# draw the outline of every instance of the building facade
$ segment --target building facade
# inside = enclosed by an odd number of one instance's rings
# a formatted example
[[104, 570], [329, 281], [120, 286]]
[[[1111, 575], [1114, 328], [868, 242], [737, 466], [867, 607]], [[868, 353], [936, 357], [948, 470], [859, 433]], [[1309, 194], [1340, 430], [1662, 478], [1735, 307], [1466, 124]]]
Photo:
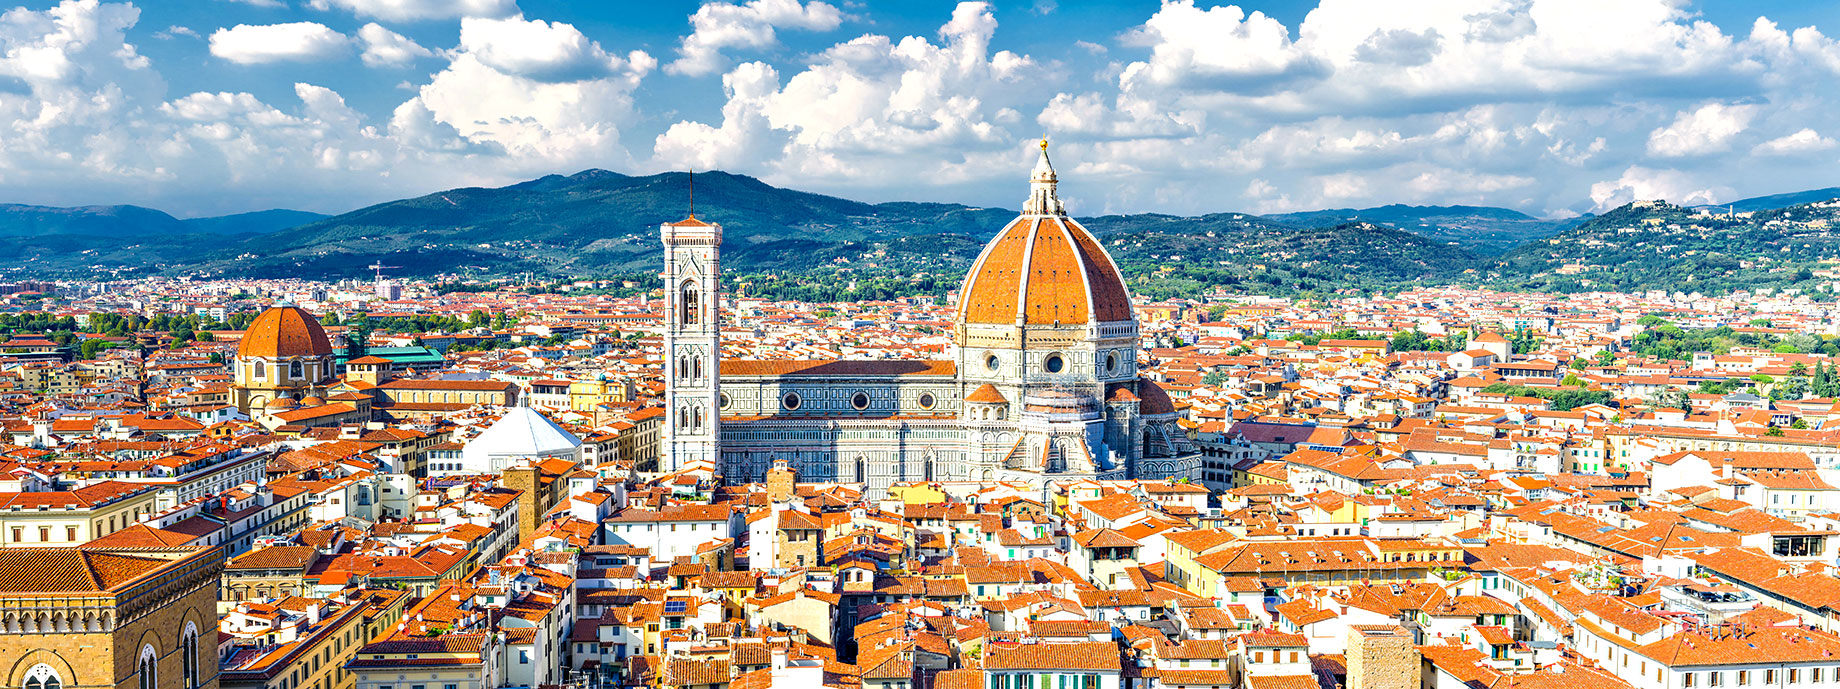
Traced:
[[67, 689], [102, 687], [121, 689], [218, 689], [216, 585], [224, 562], [222, 548], [55, 548], [13, 547], [0, 549], [0, 579], [8, 590], [0, 591], [0, 666], [7, 673], [0, 686], [36, 689]]
[[[713, 361], [720, 315], [717, 294], [721, 227], [693, 219], [665, 226], [667, 420], [664, 469], [709, 457], [730, 482], [761, 481], [775, 462], [783, 462], [807, 480], [858, 482], [875, 495], [903, 481], [1022, 480], [1044, 485], [1047, 480], [1191, 477], [1201, 457], [1177, 422], [1174, 405], [1161, 387], [1138, 376], [1139, 328], [1123, 278], [1101, 244], [1065, 211], [1044, 141], [1022, 213], [986, 246], [963, 283], [955, 325], [955, 352], [952, 360], [895, 360]], [[701, 415], [711, 400], [720, 414]]]

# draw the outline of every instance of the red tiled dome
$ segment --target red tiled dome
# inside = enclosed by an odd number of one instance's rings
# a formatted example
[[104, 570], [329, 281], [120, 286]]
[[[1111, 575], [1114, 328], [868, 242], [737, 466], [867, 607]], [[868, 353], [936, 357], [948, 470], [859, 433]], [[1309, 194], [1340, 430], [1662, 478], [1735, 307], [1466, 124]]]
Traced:
[[1067, 216], [1056, 194], [1058, 179], [1048, 161], [1045, 141], [1039, 161], [1031, 177], [1031, 195], [1021, 216], [1007, 225], [986, 247], [971, 269], [960, 292], [959, 320], [967, 324], [1012, 325], [1081, 325], [1092, 323], [1132, 320], [1130, 296], [1114, 263], [1098, 241], [1076, 221]]
[[1141, 414], [1148, 415], [1167, 414], [1176, 412], [1175, 405], [1167, 393], [1156, 383], [1150, 380], [1140, 379], [1138, 386], [1138, 395], [1141, 399], [1139, 410]]
[[255, 319], [244, 333], [238, 348], [238, 356], [246, 358], [308, 357], [331, 356], [333, 349], [323, 328], [314, 316], [296, 306], [277, 306], [266, 310]]

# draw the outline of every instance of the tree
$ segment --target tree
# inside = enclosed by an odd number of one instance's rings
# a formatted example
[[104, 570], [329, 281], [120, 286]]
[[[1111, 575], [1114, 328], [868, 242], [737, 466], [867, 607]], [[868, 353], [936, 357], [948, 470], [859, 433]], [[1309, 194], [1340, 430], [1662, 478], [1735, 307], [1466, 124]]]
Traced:
[[490, 323], [490, 317], [482, 310], [475, 309], [470, 312], [468, 316], [468, 325], [473, 328], [487, 327]]
[[1202, 380], [1203, 384], [1209, 387], [1219, 387], [1226, 383], [1229, 377], [1226, 371], [1211, 371], [1204, 376]]
[[86, 360], [95, 359], [101, 351], [115, 347], [114, 343], [109, 342], [101, 339], [89, 339], [82, 342], [79, 346], [79, 358]]
[[1690, 409], [1688, 394], [1679, 388], [1669, 387], [1654, 393], [1649, 399], [1649, 403], [1652, 407], [1677, 409], [1685, 411]]
[[1801, 418], [1797, 418], [1790, 424], [1790, 428], [1800, 430], [1804, 430], [1808, 428], [1807, 422]]
[[1789, 367], [1788, 372], [1791, 376], [1801, 376], [1807, 374], [1807, 368], [1803, 362], [1795, 362]]
[[1772, 437], [1782, 437], [1785, 433], [1780, 427], [1771, 426], [1766, 430], [1765, 435]]

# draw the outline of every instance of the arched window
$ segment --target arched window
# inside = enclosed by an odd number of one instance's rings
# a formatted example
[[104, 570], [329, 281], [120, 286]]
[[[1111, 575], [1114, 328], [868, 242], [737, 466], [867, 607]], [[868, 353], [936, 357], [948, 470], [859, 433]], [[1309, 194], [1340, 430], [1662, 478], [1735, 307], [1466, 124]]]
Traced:
[[27, 671], [23, 684], [24, 689], [61, 689], [62, 685], [61, 679], [54, 668], [49, 665], [41, 663], [32, 667]]
[[257, 379], [266, 379], [266, 366], [264, 362], [256, 361], [254, 364], [254, 377]]
[[158, 689], [157, 678], [157, 652], [151, 644], [143, 647], [137, 666], [138, 680], [138, 689]]
[[700, 296], [696, 286], [693, 282], [685, 282], [680, 291], [680, 321], [684, 324], [697, 324], [700, 311]]
[[295, 360], [290, 363], [289, 374], [292, 379], [299, 379], [304, 377], [303, 363], [299, 360]]
[[855, 479], [859, 482], [867, 480], [866, 467], [866, 462], [864, 458], [858, 457], [855, 461]]
[[200, 671], [198, 655], [198, 631], [195, 624], [188, 621], [184, 632], [181, 638], [179, 647], [182, 657], [182, 663], [183, 685], [184, 689], [197, 689], [200, 685]]

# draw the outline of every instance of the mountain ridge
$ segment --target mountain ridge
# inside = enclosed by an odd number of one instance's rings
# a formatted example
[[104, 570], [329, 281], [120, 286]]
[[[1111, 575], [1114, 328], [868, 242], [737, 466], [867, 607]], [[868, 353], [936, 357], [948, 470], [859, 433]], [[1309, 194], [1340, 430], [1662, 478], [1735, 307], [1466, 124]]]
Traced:
[[[88, 207], [64, 211], [91, 224], [145, 220], [170, 229], [160, 233], [15, 235], [23, 260], [0, 275], [153, 275], [350, 278], [368, 275], [367, 265], [380, 261], [409, 276], [531, 273], [548, 277], [643, 276], [658, 269], [657, 225], [688, 215], [691, 178], [681, 172], [637, 176], [590, 168], [570, 175], [553, 174], [498, 187], [463, 187], [375, 204], [333, 216], [279, 210], [184, 221], [141, 207]], [[1534, 289], [1581, 289], [1593, 283], [1560, 276], [1592, 271], [1609, 274], [1601, 283], [1651, 287], [1671, 277], [1665, 268], [1651, 265], [1641, 274], [1616, 275], [1616, 259], [1649, 265], [1639, 246], [1624, 248], [1602, 230], [1611, 222], [1650, 228], [1645, 222], [1701, 222], [1707, 214], [1664, 204], [1638, 203], [1594, 217], [1554, 220], [1496, 207], [1392, 205], [1265, 215], [1228, 212], [1189, 216], [1147, 213], [1079, 218], [1107, 246], [1138, 292], [1157, 298], [1221, 287], [1264, 292], [1381, 289], [1438, 281], [1512, 285]], [[882, 283], [870, 295], [916, 290], [942, 293], [954, 286], [991, 235], [1018, 214], [1011, 209], [911, 201], [870, 203], [773, 186], [753, 177], [714, 171], [696, 174], [697, 216], [725, 226], [724, 265], [741, 280], [803, 289], [783, 294], [837, 295], [833, 282], [855, 286], [862, 278]], [[1783, 279], [1746, 268], [1744, 255], [1729, 262], [1713, 242], [1687, 262], [1724, 284], [1778, 284]], [[295, 218], [308, 221], [256, 235], [229, 228], [284, 225]], [[59, 217], [52, 207], [14, 207], [15, 214]], [[1742, 253], [1783, 248], [1746, 240], [1733, 243]], [[1758, 199], [1819, 197], [1821, 189]], [[1793, 250], [1797, 261], [1820, 259], [1818, 253]], [[1595, 242], [1576, 252], [1571, 243]]]

